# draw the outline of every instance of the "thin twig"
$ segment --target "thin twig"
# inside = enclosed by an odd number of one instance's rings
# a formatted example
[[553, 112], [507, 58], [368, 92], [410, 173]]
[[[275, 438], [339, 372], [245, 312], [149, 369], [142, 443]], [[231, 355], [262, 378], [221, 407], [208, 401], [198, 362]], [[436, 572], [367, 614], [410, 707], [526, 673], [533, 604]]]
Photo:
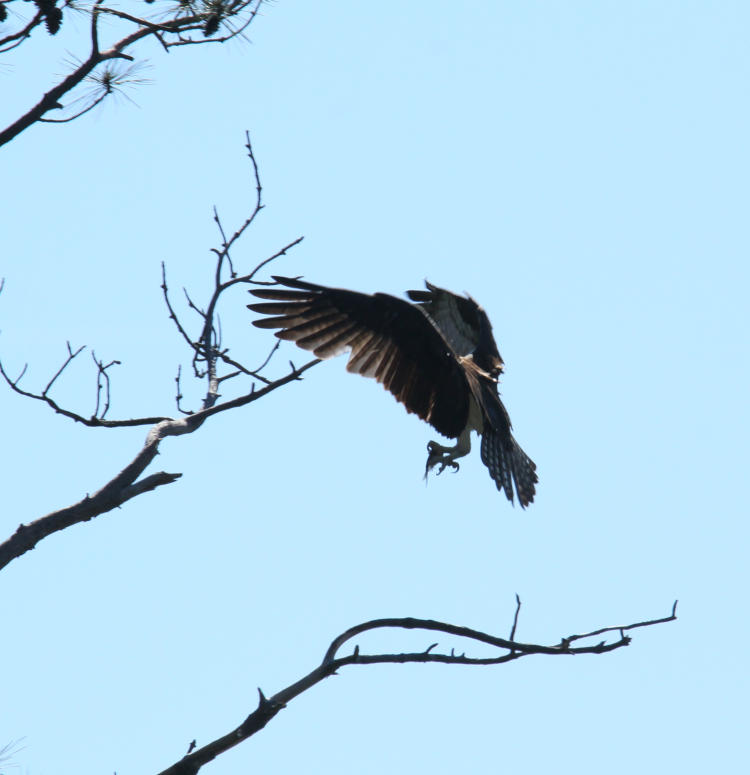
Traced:
[[[120, 360], [114, 360], [105, 366], [103, 362], [97, 359], [94, 352], [92, 350], [92, 356], [98, 370], [97, 375], [97, 386], [95, 411], [93, 417], [98, 417], [101, 421], [105, 418], [109, 410], [111, 393], [111, 384], [109, 375], [107, 371], [112, 365], [121, 365]], [[104, 407], [101, 413], [99, 413], [101, 392], [104, 387], [105, 395]], [[104, 385], [102, 385], [102, 377], [104, 380]]]
[[212, 249], [217, 256], [217, 263], [215, 273], [215, 287], [221, 286], [221, 276], [224, 258], [226, 258], [230, 266], [230, 278], [235, 276], [229, 252], [229, 247], [224, 229], [215, 204], [213, 210], [214, 216], [214, 220], [217, 225], [221, 238], [221, 250], [217, 249]]
[[62, 365], [50, 380], [45, 388], [41, 393], [41, 397], [45, 397], [57, 379], [74, 359], [85, 349], [85, 345], [80, 347], [73, 353], [69, 340], [66, 344], [68, 352], [68, 356]]
[[186, 288], [183, 287], [183, 292], [187, 302], [189, 308], [195, 312], [206, 321], [206, 313], [197, 306], [192, 300]]
[[37, 11], [30, 21], [21, 29], [0, 39], [0, 53], [5, 53], [13, 49], [22, 44], [25, 40], [29, 38], [32, 30], [41, 24], [45, 15], [41, 11]]
[[171, 304], [168, 293], [168, 289], [166, 279], [166, 274], [165, 263], [161, 262], [162, 274], [162, 282], [161, 287], [166, 305], [169, 312], [169, 317], [175, 324], [180, 334], [188, 345], [194, 350], [196, 346], [185, 330], [178, 318]]
[[252, 373], [257, 376], [270, 362], [275, 353], [277, 352], [281, 344], [281, 340], [277, 340], [271, 349], [268, 355], [260, 366], [255, 369]]
[[509, 639], [514, 642], [516, 633], [519, 615], [521, 607], [521, 602], [520, 598], [518, 594], [516, 594], [516, 608], [515, 612], [512, 626]]
[[176, 406], [179, 412], [184, 415], [190, 415], [194, 413], [191, 411], [182, 409], [181, 405], [181, 401], [183, 397], [181, 389], [181, 365], [178, 366], [177, 374], [175, 378], [176, 386]]
[[572, 635], [562, 639], [560, 644], [561, 648], [565, 648], [571, 643], [577, 640], [589, 638], [609, 632], [622, 632], [640, 627], [649, 626], [666, 622], [676, 620], [676, 612], [678, 601], [675, 599], [670, 616], [660, 619], [656, 619], [623, 626], [619, 625], [603, 628], [587, 633], [576, 635]]
[[31, 399], [42, 401], [52, 408], [55, 412], [90, 427], [114, 428], [150, 425], [169, 419], [165, 417], [147, 417], [124, 420], [106, 420], [95, 417], [87, 418], [77, 413], [63, 408], [47, 395], [34, 393], [21, 389], [18, 384], [26, 369], [26, 365], [16, 380], [11, 379], [5, 370], [0, 360], [0, 374], [11, 389], [18, 394]]
[[237, 376], [238, 376], [243, 372], [239, 371], [235, 371], [221, 376], [217, 378], [217, 382], [220, 383], [232, 379]]
[[106, 90], [89, 105], [78, 112], [67, 117], [59, 119], [40, 117], [37, 121], [44, 123], [68, 123], [79, 118], [95, 108], [110, 94]]

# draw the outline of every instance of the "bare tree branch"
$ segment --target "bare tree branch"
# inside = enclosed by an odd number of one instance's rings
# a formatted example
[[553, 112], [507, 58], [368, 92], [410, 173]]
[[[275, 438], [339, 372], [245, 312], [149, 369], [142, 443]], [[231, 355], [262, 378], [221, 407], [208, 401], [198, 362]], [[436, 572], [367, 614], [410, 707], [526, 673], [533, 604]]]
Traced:
[[[218, 411], [239, 407], [263, 393], [254, 391], [217, 406], [220, 384], [242, 374], [265, 384], [266, 388], [275, 389], [285, 379], [273, 381], [260, 374], [268, 365], [278, 348], [278, 341], [258, 368], [251, 369], [228, 355], [228, 348], [222, 348], [218, 330], [218, 306], [223, 294], [237, 283], [258, 283], [255, 278], [260, 270], [271, 262], [283, 256], [302, 241], [302, 237], [297, 238], [270, 256], [262, 260], [249, 272], [240, 276], [236, 274], [229, 258], [229, 250], [244, 234], [262, 208], [262, 190], [257, 165], [248, 133], [246, 133], [246, 148], [252, 166], [256, 195], [251, 213], [227, 242], [219, 219], [222, 247], [212, 250], [216, 257], [213, 288], [205, 311], [195, 304], [185, 289], [188, 307], [197, 313], [201, 320], [201, 328], [197, 338], [193, 339], [179, 317], [169, 295], [164, 261], [161, 266], [162, 279], [160, 287], [170, 318], [174, 323], [180, 336], [191, 350], [194, 375], [200, 379], [206, 378], [208, 385], [201, 407], [202, 411], [215, 406]], [[90, 427], [118, 428], [151, 425], [170, 420], [169, 416], [156, 416], [113, 420], [105, 419], [110, 407], [111, 384], [108, 370], [121, 362], [114, 359], [106, 365], [92, 354], [97, 370], [96, 402], [93, 414], [89, 417], [59, 405], [49, 394], [52, 388], [70, 364], [86, 347], [81, 347], [74, 351], [67, 341], [67, 357], [41, 392], [26, 390], [19, 385], [27, 367], [13, 380], [0, 360], [0, 375], [15, 392], [25, 397], [44, 402], [57, 413]], [[177, 408], [180, 413], [194, 418], [209, 416], [181, 407], [183, 396], [180, 382], [181, 370], [176, 379], [177, 393]], [[222, 274], [225, 258], [230, 268], [230, 278], [224, 281]], [[218, 368], [220, 362], [232, 368], [232, 373], [220, 374]], [[298, 370], [291, 364], [290, 375], [300, 374], [317, 360]], [[297, 377], [287, 375], [290, 380]]]
[[0, 570], [16, 558], [35, 547], [38, 542], [51, 534], [109, 511], [142, 492], [175, 481], [182, 474], [169, 474], [165, 472], [150, 477], [149, 486], [144, 488], [144, 483], [140, 483], [139, 487], [133, 488], [135, 481], [156, 456], [161, 436], [149, 434], [146, 444], [134, 459], [118, 474], [92, 496], [87, 495], [77, 503], [42, 517], [26, 525], [21, 524], [13, 535], [0, 545]]
[[[230, 251], [247, 231], [263, 208], [262, 191], [258, 166], [248, 132], [245, 133], [247, 155], [252, 167], [255, 196], [250, 214], [228, 239], [216, 206], [212, 214], [221, 238], [221, 246], [212, 249], [216, 259], [212, 292], [204, 308], [196, 304], [188, 291], [184, 289], [188, 308], [196, 313], [201, 321], [201, 330], [194, 339], [188, 332], [188, 328], [179, 318], [168, 291], [165, 267], [162, 263], [162, 282], [161, 287], [170, 318], [174, 322], [179, 334], [191, 349], [193, 374], [197, 379], [207, 379], [207, 388], [202, 405], [203, 410], [212, 407], [219, 398], [219, 386], [224, 382], [242, 373], [268, 385], [273, 383], [262, 374], [276, 350], [276, 346], [257, 369], [252, 369], [229, 356], [229, 348], [222, 347], [218, 307], [224, 293], [238, 283], [255, 283], [258, 272], [271, 262], [283, 256], [302, 241], [302, 237], [297, 238], [272, 255], [261, 261], [248, 273], [238, 275], [231, 258]], [[234, 371], [228, 374], [219, 374], [219, 363], [231, 367]], [[182, 390], [178, 385], [178, 394], [182, 399]], [[229, 271], [229, 277], [225, 279], [227, 267]], [[180, 407], [180, 411], [187, 414], [186, 410]]]
[[175, 378], [176, 388], [176, 395], [175, 399], [178, 412], [184, 415], [191, 415], [193, 412], [189, 410], [184, 410], [181, 405], [181, 401], [183, 397], [182, 393], [181, 384], [181, 365], [178, 366], [177, 374]]
[[[199, 337], [193, 361], [194, 371], [198, 373], [198, 362], [202, 361], [206, 364], [209, 377], [209, 389], [204, 407], [216, 400], [212, 389], [217, 389], [219, 384], [215, 381], [217, 360], [222, 357], [220, 346], [215, 337], [214, 321], [217, 305], [222, 294], [238, 280], [234, 272], [234, 268], [229, 257], [229, 250], [246, 231], [253, 222], [263, 207], [262, 200], [262, 187], [260, 182], [258, 166], [255, 159], [249, 135], [246, 130], [246, 149], [252, 165], [255, 184], [256, 200], [252, 211], [230, 240], [226, 240], [225, 232], [217, 211], [214, 206], [214, 218], [222, 238], [221, 250], [214, 250], [217, 256], [214, 278], [214, 291], [204, 313], [196, 308], [188, 298], [190, 306], [201, 314], [204, 320], [203, 329]], [[228, 282], [222, 282], [222, 272], [225, 258], [229, 260], [231, 276]], [[291, 248], [287, 246], [282, 251], [261, 263], [253, 271], [254, 275], [268, 260], [273, 260]], [[236, 367], [240, 364], [232, 363]]]
[[[326, 652], [320, 665], [299, 680], [267, 698], [259, 688], [259, 704], [238, 727], [208, 744], [190, 752], [159, 775], [194, 775], [207, 763], [257, 733], [296, 697], [338, 671], [342, 667], [350, 665], [377, 664], [438, 663], [458, 665], [481, 665], [500, 664], [535, 654], [566, 656], [586, 654], [603, 654], [629, 645], [631, 638], [624, 633], [638, 627], [651, 626], [676, 620], [676, 601], [669, 616], [620, 627], [607, 627], [584, 634], [561, 639], [559, 646], [548, 646], [517, 642], [472, 629], [437, 621], [412, 618], [391, 618], [375, 620], [356, 625], [335, 638]], [[438, 644], [432, 644], [425, 651], [413, 653], [375, 654], [362, 654], [356, 645], [350, 656], [336, 657], [342, 645], [357, 635], [373, 630], [394, 628], [426, 630], [464, 638], [501, 649], [508, 653], [486, 658], [470, 657], [449, 653], [432, 653]], [[588, 646], [570, 647], [570, 639], [586, 639], [609, 631], [620, 631], [619, 639], [610, 643], [602, 642]], [[520, 603], [517, 595], [516, 622]]]
[[66, 344], [68, 352], [68, 356], [62, 365], [50, 380], [45, 388], [42, 392], [41, 396], [45, 398], [57, 379], [67, 367], [85, 348], [85, 346], [80, 346], [74, 353], [71, 347], [69, 340]]
[[[182, 409], [181, 369], [175, 378], [177, 409], [186, 417], [174, 419], [165, 416], [115, 420], [105, 419], [110, 407], [111, 391], [109, 368], [120, 363], [117, 359], [106, 363], [91, 353], [97, 370], [96, 401], [93, 415], [89, 418], [61, 406], [48, 394], [74, 359], [83, 351], [84, 346], [74, 350], [68, 341], [66, 358], [40, 393], [23, 389], [19, 385], [27, 367], [13, 380], [0, 361], [0, 374], [16, 393], [45, 403], [56, 412], [88, 426], [109, 428], [152, 425], [143, 447], [126, 467], [92, 496], [87, 496], [75, 504], [20, 526], [12, 536], [0, 546], [0, 569], [35, 546], [40, 540], [54, 533], [112, 510], [132, 498], [166, 484], [174, 482], [181, 475], [163, 472], [139, 479], [156, 455], [163, 438], [195, 432], [210, 416], [247, 405], [291, 382], [301, 379], [304, 372], [321, 361], [315, 358], [298, 369], [291, 361], [289, 372], [274, 380], [269, 380], [258, 373], [266, 367], [275, 351], [275, 346], [257, 370], [253, 371], [231, 359], [221, 347], [217, 311], [221, 295], [236, 283], [250, 281], [264, 265], [283, 255], [299, 242], [299, 238], [259, 263], [249, 274], [223, 281], [221, 269], [230, 243], [223, 241], [221, 250], [215, 251], [217, 264], [209, 304], [204, 312], [187, 297], [189, 306], [197, 311], [201, 318], [201, 332], [195, 341], [180, 321], [169, 297], [164, 263], [161, 287], [170, 318], [174, 321], [180, 335], [193, 352], [194, 359], [206, 364], [206, 370], [199, 375], [208, 380], [208, 389], [200, 410], [192, 412]], [[249, 392], [219, 403], [219, 385], [241, 374], [248, 375], [265, 383], [261, 389], [255, 390], [255, 382], [251, 383]], [[261, 209], [261, 187], [249, 136], [246, 145], [253, 167], [257, 196], [252, 213], [229, 242], [234, 244]], [[219, 363], [232, 364], [234, 371], [219, 375]]]
[[[210, 416], [246, 405], [291, 382], [300, 379], [303, 373], [320, 361], [316, 358], [299, 368], [295, 368], [283, 377], [259, 390], [198, 412], [182, 419], [162, 419], [150, 430], [143, 448], [124, 469], [95, 493], [70, 506], [42, 517], [26, 525], [21, 524], [13, 535], [0, 545], [0, 570], [13, 560], [36, 546], [43, 538], [80, 522], [88, 521], [121, 505], [129, 499], [160, 486], [176, 481], [182, 475], [160, 472], [137, 482], [138, 478], [153, 460], [163, 439], [169, 436], [175, 436], [195, 432]], [[99, 421], [100, 426], [112, 427], [108, 421]], [[141, 421], [130, 421], [135, 424]]]
[[[94, 416], [102, 420], [105, 418], [110, 406], [111, 390], [110, 378], [107, 370], [114, 365], [121, 365], [120, 360], [113, 360], [109, 363], [105, 365], [101, 360], [97, 359], [95, 354], [92, 350], [92, 358], [97, 368], [97, 379], [96, 402]], [[102, 399], [102, 392], [104, 392], [103, 407], [100, 415], [100, 407]]]
[[516, 594], [516, 608], [513, 622], [509, 638], [512, 642], [515, 638], [516, 633], [521, 606], [521, 602], [520, 598], [518, 594]]
[[62, 407], [47, 394], [52, 385], [69, 363], [83, 348], [80, 348], [77, 352], [67, 359], [64, 365], [52, 378], [42, 393], [34, 393], [23, 389], [18, 385], [26, 370], [26, 366], [15, 380], [10, 377], [0, 360], [0, 374], [11, 389], [22, 396], [44, 402], [53, 409], [55, 413], [60, 414], [89, 427], [98, 427], [115, 428], [151, 425], [170, 418], [164, 416], [158, 417], [149, 417], [120, 420], [108, 420], [95, 416], [87, 417]]
[[268, 365], [275, 354], [278, 350], [281, 344], [281, 340], [277, 340], [271, 349], [268, 355], [265, 359], [260, 366], [255, 369], [253, 373], [257, 373], [261, 371]]
[[98, 106], [111, 93], [108, 91], [103, 91], [92, 103], [73, 114], [64, 118], [56, 119], [41, 117], [36, 120], [42, 123], [69, 123], [84, 115]]
[[577, 640], [593, 637], [605, 633], [617, 631], [621, 633], [628, 630], [660, 623], [676, 619], [676, 611], [678, 602], [676, 599], [673, 604], [671, 615], [665, 619], [650, 620], [624, 626], [615, 626], [607, 627], [580, 635], [572, 635], [561, 640], [560, 648], [567, 648], [569, 644]]
[[169, 312], [169, 317], [175, 324], [179, 333], [186, 343], [193, 349], [197, 348], [178, 318], [171, 303], [169, 296], [166, 278], [166, 269], [165, 264], [162, 260], [161, 264], [162, 274], [162, 282], [161, 287], [165, 303]]

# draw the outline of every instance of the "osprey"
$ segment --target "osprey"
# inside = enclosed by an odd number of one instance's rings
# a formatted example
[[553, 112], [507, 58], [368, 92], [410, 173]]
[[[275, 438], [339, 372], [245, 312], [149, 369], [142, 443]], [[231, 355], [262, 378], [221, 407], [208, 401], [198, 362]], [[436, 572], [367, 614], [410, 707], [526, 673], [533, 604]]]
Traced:
[[498, 394], [498, 379], [504, 368], [486, 312], [470, 297], [460, 296], [426, 282], [426, 289], [406, 292], [413, 303], [384, 293], [368, 294], [311, 284], [298, 279], [274, 276], [274, 280], [288, 289], [267, 288], [252, 290], [253, 296], [271, 301], [247, 305], [251, 310], [272, 316], [253, 321], [258, 328], [279, 329], [275, 335], [282, 340], [290, 340], [324, 360], [351, 351], [346, 370], [377, 379], [410, 413], [415, 413], [445, 437], [458, 439], [453, 448], [429, 441], [425, 477], [436, 465], [440, 474], [448, 465], [458, 471], [457, 459], [470, 453], [472, 430], [481, 435], [481, 457], [496, 485], [512, 503], [515, 491], [522, 508], [533, 502], [537, 479], [535, 463], [525, 454], [512, 435], [510, 418]]

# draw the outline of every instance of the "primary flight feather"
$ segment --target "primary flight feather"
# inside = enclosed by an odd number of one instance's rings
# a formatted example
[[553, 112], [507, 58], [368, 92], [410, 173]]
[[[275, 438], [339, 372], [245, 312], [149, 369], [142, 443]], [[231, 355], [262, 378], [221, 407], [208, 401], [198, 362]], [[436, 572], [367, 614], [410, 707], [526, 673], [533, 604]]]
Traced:
[[317, 285], [297, 279], [276, 276], [272, 279], [286, 288], [264, 288], [250, 291], [254, 296], [269, 301], [247, 305], [251, 310], [270, 316], [252, 322], [259, 328], [278, 329], [275, 336], [290, 341], [324, 359], [350, 351], [346, 370], [376, 379], [410, 412], [416, 414], [446, 437], [458, 439], [452, 448], [429, 441], [425, 475], [436, 465], [439, 473], [449, 466], [458, 470], [456, 459], [470, 453], [472, 429], [481, 436], [481, 457], [497, 487], [513, 502], [515, 492], [522, 508], [534, 501], [537, 467], [516, 442], [511, 432], [510, 418], [498, 394], [498, 378], [504, 369], [486, 312], [470, 297], [463, 297], [426, 282], [426, 289], [406, 292], [413, 303], [384, 293], [368, 294]]

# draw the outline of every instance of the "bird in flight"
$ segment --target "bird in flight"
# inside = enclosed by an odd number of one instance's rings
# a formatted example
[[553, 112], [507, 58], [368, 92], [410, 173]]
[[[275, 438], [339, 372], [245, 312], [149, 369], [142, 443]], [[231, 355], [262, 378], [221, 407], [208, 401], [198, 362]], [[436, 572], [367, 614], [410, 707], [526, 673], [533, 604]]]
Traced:
[[270, 316], [252, 322], [261, 329], [276, 329], [277, 338], [289, 340], [323, 360], [350, 351], [346, 370], [377, 379], [410, 413], [414, 413], [444, 436], [458, 440], [451, 448], [430, 440], [424, 477], [436, 466], [439, 474], [448, 466], [458, 471], [457, 459], [470, 453], [472, 430], [481, 435], [481, 457], [496, 485], [512, 503], [515, 494], [523, 508], [533, 502], [537, 480], [535, 463], [525, 454], [512, 435], [509, 415], [498, 394], [498, 379], [504, 368], [485, 310], [470, 297], [457, 295], [426, 282], [426, 290], [406, 291], [411, 302], [383, 293], [368, 294], [317, 285], [293, 278], [272, 277], [282, 288], [252, 289], [251, 294], [267, 301], [248, 305], [250, 310]]

